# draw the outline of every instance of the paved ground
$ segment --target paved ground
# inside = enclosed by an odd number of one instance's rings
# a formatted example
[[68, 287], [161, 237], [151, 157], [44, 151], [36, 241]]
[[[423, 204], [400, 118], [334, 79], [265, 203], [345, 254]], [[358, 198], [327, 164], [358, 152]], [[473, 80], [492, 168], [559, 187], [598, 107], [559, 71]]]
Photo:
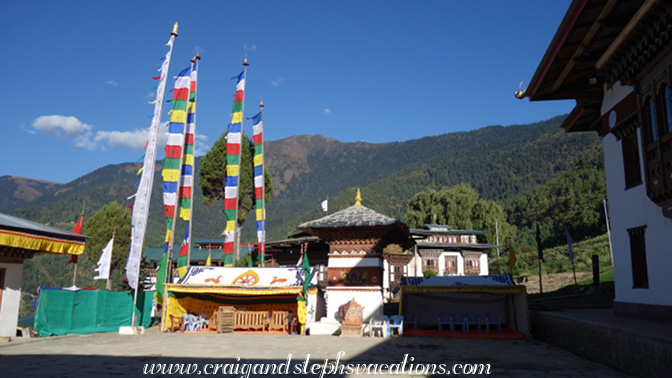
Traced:
[[[397, 376], [414, 377], [433, 376], [418, 368], [418, 364], [436, 364], [439, 373], [441, 363], [449, 370], [456, 364], [489, 364], [492, 377], [628, 377], [625, 374], [534, 340], [482, 340], [429, 337], [379, 338], [347, 338], [332, 336], [296, 336], [272, 334], [175, 334], [160, 333], [157, 328], [150, 328], [144, 335], [126, 336], [110, 333], [83, 335], [72, 335], [35, 339], [21, 339], [0, 345], [0, 377], [104, 377], [111, 376], [130, 377], [143, 376], [143, 369], [157, 363], [174, 364], [198, 364], [198, 370], [193, 372], [193, 376], [212, 373], [216, 364], [230, 364], [227, 369], [238, 367], [238, 371], [217, 372], [217, 376], [236, 377], [291, 376], [320, 377], [322, 370], [310, 370], [313, 363], [324, 365], [325, 358], [335, 363], [340, 351], [344, 353], [336, 372], [324, 377], [342, 377], [357, 376], [356, 371], [349, 372], [346, 364], [378, 364], [378, 368], [391, 368], [393, 373], [401, 370], [405, 354], [405, 374], [389, 375], [379, 373], [374, 376]], [[286, 366], [291, 353], [290, 365], [288, 374], [261, 374], [257, 371], [247, 372], [255, 364], [273, 364]], [[172, 375], [156, 371], [145, 375], [156, 377]], [[305, 359], [309, 358], [308, 370], [303, 370]], [[361, 377], [368, 374], [363, 370]]]

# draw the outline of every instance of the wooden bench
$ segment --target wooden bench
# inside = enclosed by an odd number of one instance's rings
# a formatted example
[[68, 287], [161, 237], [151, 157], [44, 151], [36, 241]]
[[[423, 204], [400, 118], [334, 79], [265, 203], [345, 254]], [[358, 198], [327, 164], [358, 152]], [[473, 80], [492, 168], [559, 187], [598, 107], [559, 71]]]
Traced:
[[234, 330], [258, 330], [263, 331], [266, 327], [268, 323], [268, 319], [269, 315], [268, 311], [236, 311], [235, 313]]
[[269, 324], [269, 332], [276, 330], [284, 332], [288, 332], [289, 328], [289, 311], [272, 311]]

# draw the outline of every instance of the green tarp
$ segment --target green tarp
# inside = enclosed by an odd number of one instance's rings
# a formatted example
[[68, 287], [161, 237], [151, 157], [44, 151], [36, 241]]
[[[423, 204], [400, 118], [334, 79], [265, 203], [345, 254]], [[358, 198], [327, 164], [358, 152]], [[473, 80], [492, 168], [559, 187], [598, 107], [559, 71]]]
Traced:
[[[73, 291], [58, 289], [44, 289], [40, 291], [34, 326], [39, 337], [69, 334], [84, 334], [102, 332], [117, 332], [121, 326], [130, 326], [133, 306], [133, 292], [112, 292], [105, 290], [85, 290]], [[151, 321], [152, 299], [155, 292], [138, 292], [136, 312], [138, 326], [149, 327]]]

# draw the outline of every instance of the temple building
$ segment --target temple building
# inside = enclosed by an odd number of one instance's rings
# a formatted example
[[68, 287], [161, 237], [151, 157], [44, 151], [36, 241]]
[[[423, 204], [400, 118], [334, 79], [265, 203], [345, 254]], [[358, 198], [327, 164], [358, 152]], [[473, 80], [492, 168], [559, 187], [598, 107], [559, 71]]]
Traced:
[[363, 306], [363, 317], [366, 322], [371, 316], [383, 313], [384, 286], [386, 261], [394, 260], [393, 256], [402, 255], [404, 251], [408, 251], [410, 239], [407, 226], [400, 221], [376, 212], [362, 205], [360, 193], [358, 189], [355, 205], [321, 218], [301, 224], [298, 228], [318, 237], [329, 246], [326, 273], [326, 301], [327, 319], [332, 321], [336, 319], [339, 307], [353, 299]]
[[0, 338], [10, 338], [16, 336], [21, 295], [21, 286], [24, 260], [33, 258], [38, 253], [79, 255], [83, 253], [87, 236], [58, 229], [5, 214], [0, 214]]
[[526, 90], [517, 92], [516, 97], [539, 101], [575, 99], [577, 104], [562, 125], [567, 132], [595, 131], [602, 137], [612, 238], [615, 287], [614, 313], [644, 319], [668, 321], [672, 320], [672, 297], [669, 293], [672, 281], [669, 269], [672, 264], [672, 138], [672, 5], [669, 1], [651, 0], [623, 1], [603, 0], [599, 1], [573, 0], [566, 14]]

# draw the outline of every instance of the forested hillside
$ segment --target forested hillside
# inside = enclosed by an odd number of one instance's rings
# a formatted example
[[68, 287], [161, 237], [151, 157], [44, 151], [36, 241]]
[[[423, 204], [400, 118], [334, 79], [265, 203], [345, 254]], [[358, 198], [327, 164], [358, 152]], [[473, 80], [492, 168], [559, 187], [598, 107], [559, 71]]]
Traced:
[[[266, 143], [266, 163], [272, 176], [274, 191], [267, 209], [269, 240], [284, 238], [301, 222], [323, 216], [318, 204], [328, 196], [330, 213], [352, 205], [356, 188], [361, 188], [365, 206], [398, 219], [404, 219], [406, 204], [417, 192], [468, 183], [484, 198], [505, 205], [568, 171], [585, 156], [601, 151], [600, 139], [594, 134], [567, 134], [559, 127], [564, 117], [557, 117], [529, 125], [492, 126], [468, 132], [451, 133], [398, 143], [372, 144], [363, 142], [345, 143], [320, 136], [299, 136]], [[86, 201], [85, 220], [109, 202], [116, 201], [125, 206], [133, 204], [127, 198], [135, 193], [136, 172], [140, 167], [140, 163], [127, 163], [103, 167], [70, 183], [58, 185], [32, 200], [3, 203], [0, 210], [28, 219], [70, 229], [79, 216], [82, 202]], [[194, 239], [219, 238], [224, 227], [223, 206], [220, 202], [208, 208], [203, 205], [201, 191], [195, 190], [193, 235]], [[162, 245], [165, 228], [162, 212], [160, 161], [154, 182], [146, 247], [158, 247]], [[254, 241], [253, 218], [243, 226], [243, 242]], [[179, 239], [184, 232], [185, 222], [179, 222], [175, 236]], [[200, 159], [196, 159], [196, 170], [200, 164]], [[3, 183], [0, 190], [7, 191]]]
[[[428, 137], [414, 141], [414, 152], [423, 154], [426, 146], [429, 152], [426, 158], [411, 166], [400, 166], [397, 171], [381, 179], [374, 180], [376, 173], [374, 169], [356, 183], [343, 191], [330, 195], [329, 202], [330, 213], [352, 205], [356, 186], [361, 187], [364, 205], [382, 213], [400, 219], [404, 219], [407, 203], [416, 193], [429, 189], [439, 190], [444, 187], [450, 187], [462, 183], [469, 183], [483, 199], [494, 200], [503, 205], [510, 203], [517, 198], [554, 179], [571, 169], [586, 155], [601, 154], [602, 149], [599, 137], [593, 133], [567, 134], [560, 127], [563, 117], [556, 117], [549, 120], [528, 125], [505, 126], [493, 126], [469, 132], [447, 134], [437, 137]], [[301, 198], [305, 201], [299, 208], [310, 208], [306, 211], [287, 212], [290, 221], [284, 220], [280, 229], [272, 229], [273, 236], [285, 235], [302, 222], [324, 215], [319, 207], [323, 194], [304, 189]], [[395, 151], [387, 151], [390, 155], [381, 153], [377, 156], [388, 162], [394, 162]], [[269, 205], [269, 221], [283, 211], [272, 211], [277, 203]], [[301, 182], [307, 189], [312, 185], [307, 178]], [[435, 143], [441, 140], [438, 152]], [[386, 164], [387, 169], [394, 164]]]

